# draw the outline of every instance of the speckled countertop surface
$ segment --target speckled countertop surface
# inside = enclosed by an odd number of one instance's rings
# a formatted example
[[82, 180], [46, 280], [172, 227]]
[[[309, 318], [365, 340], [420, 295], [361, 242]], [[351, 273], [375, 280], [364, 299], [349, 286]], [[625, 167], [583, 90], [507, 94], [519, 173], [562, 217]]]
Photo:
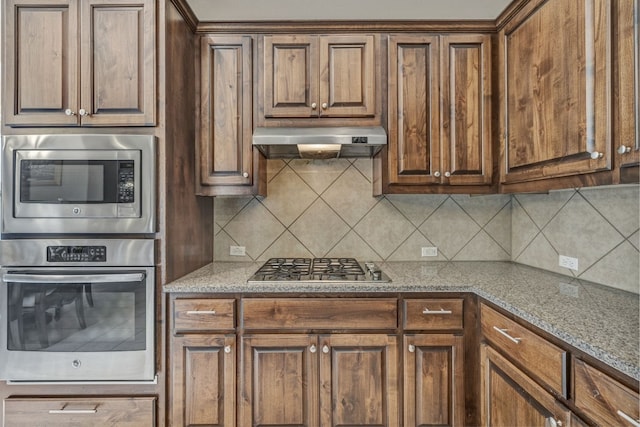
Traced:
[[383, 271], [392, 278], [392, 283], [380, 284], [368, 284], [277, 282], [250, 284], [246, 282], [262, 263], [232, 262], [215, 262], [164, 286], [164, 292], [251, 293], [286, 293], [429, 292], [473, 292], [631, 377], [640, 380], [640, 309], [638, 295], [598, 285], [530, 267], [508, 262], [390, 262], [379, 264]]

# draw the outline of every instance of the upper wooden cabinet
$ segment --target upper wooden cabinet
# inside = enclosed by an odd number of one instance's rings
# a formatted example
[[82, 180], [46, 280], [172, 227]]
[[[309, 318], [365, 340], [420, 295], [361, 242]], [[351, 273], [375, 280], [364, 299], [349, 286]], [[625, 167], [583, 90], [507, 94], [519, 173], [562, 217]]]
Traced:
[[374, 118], [379, 116], [379, 99], [376, 92], [380, 84], [379, 61], [379, 36], [363, 34], [359, 35], [284, 35], [264, 36], [261, 40], [261, 60], [259, 74], [263, 81], [259, 88], [258, 119], [267, 123], [272, 119], [347, 118]]
[[[612, 170], [612, 94], [611, 41], [612, 37], [611, 2], [606, 0], [538, 0], [529, 2], [499, 33], [501, 78], [504, 113], [501, 118], [504, 149], [501, 165], [501, 184], [508, 184]], [[545, 189], [545, 183], [540, 183], [540, 189]]]
[[198, 194], [214, 196], [221, 195], [243, 195], [260, 193], [259, 186], [264, 179], [265, 168], [257, 150], [253, 150], [251, 137], [252, 133], [252, 92], [253, 82], [252, 55], [253, 37], [244, 35], [214, 35], [200, 37], [200, 112], [197, 130], [199, 134], [198, 154], [199, 162], [199, 183]]
[[[389, 118], [388, 178], [384, 180], [384, 193], [403, 192], [447, 192], [452, 190], [432, 185], [465, 186], [491, 185], [492, 179], [491, 118], [491, 71], [490, 35], [410, 35], [392, 35], [389, 39], [389, 84], [388, 88]], [[476, 192], [467, 187], [461, 191]]]
[[155, 124], [156, 88], [155, 73], [155, 2], [151, 0], [7, 0], [4, 19], [4, 116], [5, 124], [12, 126], [143, 126]]

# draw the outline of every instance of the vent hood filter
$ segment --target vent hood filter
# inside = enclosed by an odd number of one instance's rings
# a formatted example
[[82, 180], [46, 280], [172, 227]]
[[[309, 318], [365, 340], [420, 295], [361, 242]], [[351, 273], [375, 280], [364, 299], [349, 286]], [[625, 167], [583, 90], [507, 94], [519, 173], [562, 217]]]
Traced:
[[333, 127], [311, 128], [263, 128], [255, 128], [253, 136], [253, 146], [257, 148], [268, 158], [303, 158], [318, 159], [372, 157], [380, 151], [387, 143], [387, 136], [385, 130], [381, 127]]

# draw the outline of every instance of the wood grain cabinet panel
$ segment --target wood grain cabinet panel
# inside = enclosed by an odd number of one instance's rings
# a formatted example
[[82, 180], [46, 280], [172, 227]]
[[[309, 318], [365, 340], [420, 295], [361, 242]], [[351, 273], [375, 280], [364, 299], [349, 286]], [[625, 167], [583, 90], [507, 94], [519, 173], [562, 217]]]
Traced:
[[174, 333], [180, 333], [208, 331], [231, 330], [235, 327], [235, 299], [229, 299], [198, 298], [194, 299], [178, 299], [173, 300], [173, 325]]
[[579, 359], [574, 359], [573, 363], [574, 385], [574, 400], [577, 407], [599, 425], [633, 426], [640, 424], [640, 404], [638, 392], [630, 389], [599, 370]]
[[404, 301], [404, 306], [403, 310], [404, 318], [404, 328], [411, 330], [461, 330], [463, 327], [463, 299], [458, 298], [452, 299], [437, 299], [409, 299]]
[[571, 418], [571, 412], [530, 378], [492, 348], [484, 344], [481, 347], [481, 421], [482, 426], [507, 427], [519, 426], [538, 427], [547, 427], [553, 425], [562, 426], [568, 426]]
[[505, 72], [502, 89], [504, 96], [503, 134], [505, 145], [501, 182], [507, 184], [612, 170], [612, 144], [611, 119], [612, 115], [611, 22], [611, 2], [606, 0], [542, 0], [529, 3], [499, 34]]
[[39, 426], [56, 427], [85, 426], [106, 427], [115, 425], [124, 427], [155, 426], [156, 397], [139, 397], [79, 398], [69, 398], [9, 398], [4, 400], [3, 411], [3, 425], [15, 427], [30, 427]]
[[6, 44], [6, 62], [3, 70], [5, 89], [4, 98], [5, 124], [12, 126], [146, 126], [155, 124], [156, 86], [155, 2], [151, 0], [48, 0], [35, 2], [26, 0], [9, 0], [6, 7], [4, 31]]
[[383, 181], [383, 193], [394, 193], [447, 192], [447, 190], [433, 185], [464, 186], [464, 192], [486, 191], [473, 189], [477, 185], [489, 186], [492, 182], [493, 159], [491, 137], [491, 38], [486, 35], [429, 35], [407, 34], [389, 36], [389, 80], [388, 91], [389, 131], [388, 164]]

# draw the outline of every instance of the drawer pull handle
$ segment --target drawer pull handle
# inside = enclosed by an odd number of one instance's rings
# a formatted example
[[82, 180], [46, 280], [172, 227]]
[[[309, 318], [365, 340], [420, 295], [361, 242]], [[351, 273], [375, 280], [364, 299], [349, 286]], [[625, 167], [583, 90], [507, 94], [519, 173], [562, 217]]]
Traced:
[[431, 310], [427, 308], [426, 308], [421, 312], [426, 315], [433, 314], [452, 314], [452, 310], [446, 310], [441, 308], [440, 310]]
[[206, 310], [202, 311], [198, 310], [190, 310], [186, 312], [186, 314], [191, 315], [215, 315], [217, 311], [213, 310]]
[[494, 331], [495, 330], [510, 340], [516, 344], [519, 344], [522, 339], [520, 338], [515, 338], [508, 334], [507, 331], [509, 329], [503, 329], [496, 327], [498, 326], [493, 326]]
[[628, 422], [632, 425], [636, 427], [640, 427], [640, 420], [635, 420], [630, 416], [625, 413], [621, 410], [618, 410], [617, 413], [619, 416]]
[[78, 409], [76, 410], [70, 409], [66, 409], [62, 408], [64, 409], [54, 410], [48, 410], [49, 414], [93, 414], [97, 413], [97, 409], [90, 409], [82, 410]]

